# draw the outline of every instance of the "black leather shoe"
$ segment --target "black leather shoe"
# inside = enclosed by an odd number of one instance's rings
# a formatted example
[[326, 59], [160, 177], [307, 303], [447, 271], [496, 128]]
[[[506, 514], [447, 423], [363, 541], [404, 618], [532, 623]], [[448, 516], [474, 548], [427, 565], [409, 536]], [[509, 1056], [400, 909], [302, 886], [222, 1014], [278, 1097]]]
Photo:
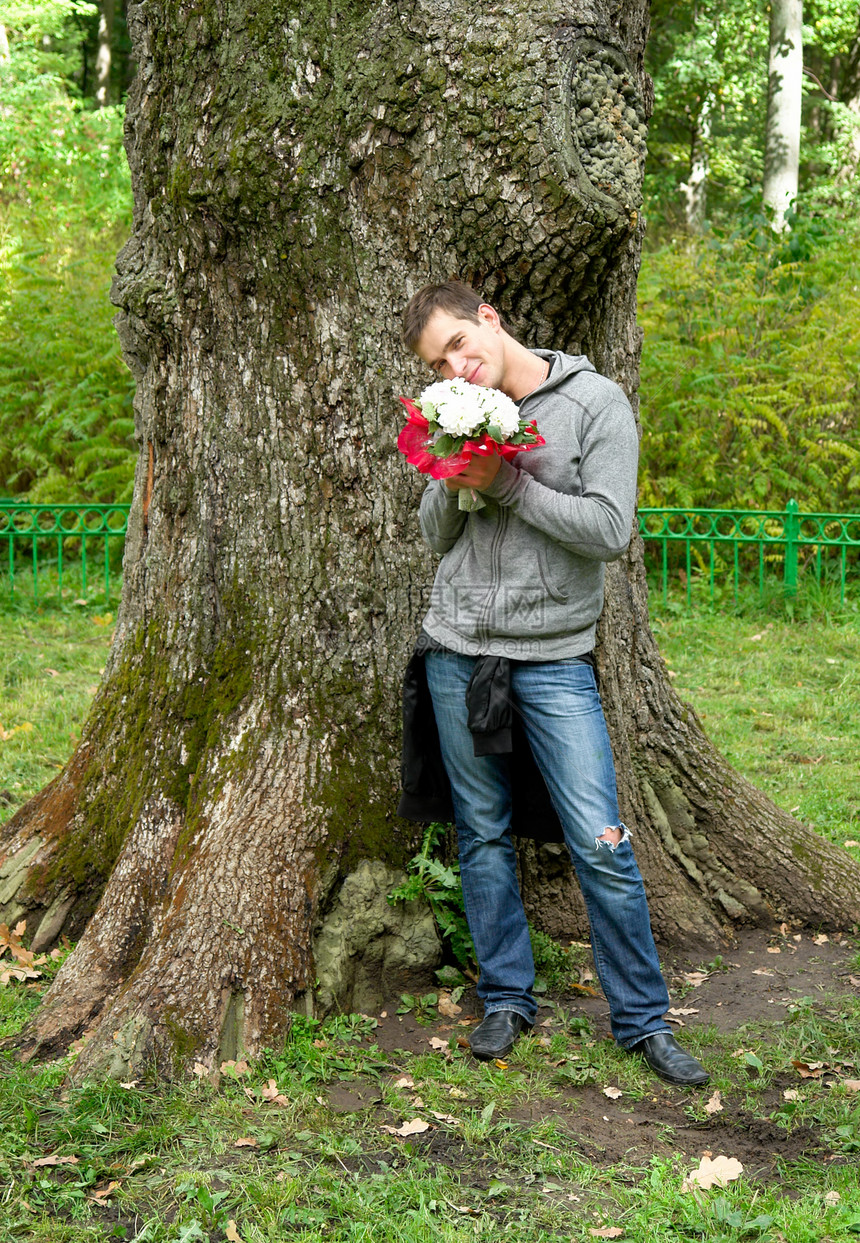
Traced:
[[679, 1086], [701, 1086], [709, 1081], [710, 1076], [698, 1060], [681, 1048], [671, 1033], [663, 1032], [651, 1035], [634, 1045], [631, 1051], [640, 1052], [653, 1072], [668, 1083]]
[[487, 1015], [469, 1038], [469, 1045], [474, 1056], [482, 1060], [490, 1060], [504, 1057], [510, 1052], [521, 1032], [531, 1030], [532, 1024], [517, 1012], [510, 1010], [498, 1010]]

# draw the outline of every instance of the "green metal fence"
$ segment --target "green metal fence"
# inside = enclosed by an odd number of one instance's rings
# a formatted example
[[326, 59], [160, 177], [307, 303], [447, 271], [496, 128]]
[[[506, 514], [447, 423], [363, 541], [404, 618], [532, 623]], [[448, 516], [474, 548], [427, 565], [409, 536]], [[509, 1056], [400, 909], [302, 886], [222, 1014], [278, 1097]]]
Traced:
[[848, 573], [857, 571], [860, 552], [860, 514], [801, 513], [797, 501], [791, 500], [784, 511], [770, 511], [643, 508], [639, 510], [639, 530], [643, 540], [660, 542], [660, 576], [663, 600], [667, 601], [670, 571], [683, 570], [688, 605], [692, 602], [693, 580], [706, 581], [712, 602], [718, 580], [731, 579], [736, 597], [743, 579], [757, 581], [760, 594], [764, 594], [766, 577], [779, 573], [785, 594], [789, 598], [797, 594], [800, 569], [813, 575], [819, 584], [826, 580], [839, 585], [840, 601], [844, 603]]
[[[639, 529], [644, 541], [659, 543], [659, 574], [664, 602], [668, 596], [670, 574], [683, 570], [688, 604], [695, 580], [706, 582], [712, 602], [718, 582], [730, 577], [736, 595], [742, 581], [757, 580], [760, 593], [764, 593], [766, 578], [779, 573], [787, 597], [797, 593], [800, 569], [813, 574], [820, 584], [825, 578], [839, 585], [840, 599], [844, 603], [848, 575], [860, 566], [860, 514], [802, 513], [793, 499], [783, 511], [640, 508]], [[64, 576], [73, 564], [84, 598], [94, 576], [103, 574], [105, 599], [109, 598], [111, 549], [124, 541], [130, 505], [124, 504], [99, 505], [29, 504], [0, 500], [0, 548], [5, 538], [8, 553], [0, 564], [0, 577], [7, 577], [10, 594], [14, 594], [16, 581], [26, 574], [37, 602], [40, 595], [40, 573], [56, 569], [58, 593], [62, 593]]]
[[64, 577], [73, 565], [82, 596], [86, 597], [92, 579], [103, 574], [105, 599], [109, 599], [111, 548], [119, 546], [120, 551], [125, 537], [130, 506], [126, 504], [97, 505], [47, 504], [29, 504], [0, 500], [0, 548], [5, 538], [7, 550], [0, 566], [0, 575], [8, 577], [8, 591], [14, 597], [16, 585], [24, 575], [31, 582], [34, 601], [40, 599], [40, 579], [50, 570], [56, 569], [58, 593], [62, 593]]

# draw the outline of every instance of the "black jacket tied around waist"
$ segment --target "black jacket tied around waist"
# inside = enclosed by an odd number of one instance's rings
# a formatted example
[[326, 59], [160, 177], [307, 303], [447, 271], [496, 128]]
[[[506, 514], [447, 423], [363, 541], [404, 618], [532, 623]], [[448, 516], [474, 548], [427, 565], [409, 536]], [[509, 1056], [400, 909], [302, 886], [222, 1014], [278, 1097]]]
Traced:
[[[476, 756], [509, 755], [511, 767], [512, 810], [511, 829], [515, 835], [545, 842], [563, 842], [562, 829], [543, 778], [534, 759], [521, 721], [513, 706], [511, 692], [511, 662], [504, 657], [486, 656], [477, 658], [466, 696], [469, 723]], [[450, 785], [444, 766], [425, 668], [425, 653], [438, 646], [422, 632], [406, 668], [403, 686], [403, 737], [401, 767], [402, 791], [396, 814], [406, 819], [421, 823], [439, 822], [450, 823], [455, 821]]]

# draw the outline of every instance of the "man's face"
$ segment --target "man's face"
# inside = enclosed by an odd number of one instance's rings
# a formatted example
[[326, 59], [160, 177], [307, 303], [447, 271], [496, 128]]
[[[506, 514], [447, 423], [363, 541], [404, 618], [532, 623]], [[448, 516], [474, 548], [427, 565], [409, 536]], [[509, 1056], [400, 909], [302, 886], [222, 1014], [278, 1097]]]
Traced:
[[437, 310], [431, 315], [414, 351], [431, 367], [440, 379], [464, 378], [469, 383], [495, 388], [501, 388], [505, 370], [505, 353], [503, 337], [497, 313], [486, 304], [478, 308], [478, 323], [458, 318], [442, 310]]

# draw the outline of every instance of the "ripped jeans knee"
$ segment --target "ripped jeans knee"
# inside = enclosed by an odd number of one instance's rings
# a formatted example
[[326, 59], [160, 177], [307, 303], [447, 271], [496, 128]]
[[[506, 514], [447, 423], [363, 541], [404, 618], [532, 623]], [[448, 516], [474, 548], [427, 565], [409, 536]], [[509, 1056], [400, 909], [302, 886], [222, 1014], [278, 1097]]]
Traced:
[[616, 826], [607, 826], [601, 835], [595, 837], [595, 847], [599, 850], [603, 847], [609, 848], [613, 852], [623, 842], [629, 840], [631, 835], [628, 827], [621, 822]]

